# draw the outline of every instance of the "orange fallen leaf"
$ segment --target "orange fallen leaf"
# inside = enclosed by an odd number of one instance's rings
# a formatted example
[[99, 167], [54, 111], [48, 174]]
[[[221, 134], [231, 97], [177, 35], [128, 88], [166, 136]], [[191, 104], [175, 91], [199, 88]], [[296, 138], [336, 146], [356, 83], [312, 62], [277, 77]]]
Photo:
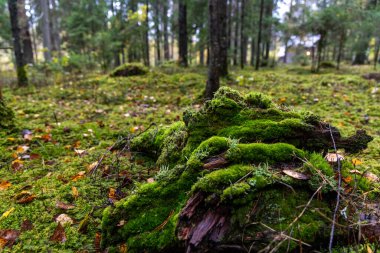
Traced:
[[100, 232], [96, 232], [95, 236], [94, 245], [95, 253], [98, 253], [102, 252], [101, 247], [101, 234]]
[[0, 191], [6, 190], [7, 189], [12, 185], [11, 183], [7, 181], [2, 181], [1, 179], [0, 184]]
[[72, 181], [76, 182], [77, 181], [85, 177], [85, 173], [87, 172], [83, 171], [80, 171], [79, 173], [72, 177]]
[[50, 241], [59, 242], [65, 242], [67, 240], [64, 228], [60, 222], [59, 222], [53, 234], [50, 238]]
[[345, 183], [349, 184], [352, 180], [352, 177], [350, 176], [346, 176], [348, 177], [343, 177], [342, 179]]
[[52, 140], [52, 135], [50, 134], [45, 134], [40, 137], [40, 138], [46, 142], [48, 142]]

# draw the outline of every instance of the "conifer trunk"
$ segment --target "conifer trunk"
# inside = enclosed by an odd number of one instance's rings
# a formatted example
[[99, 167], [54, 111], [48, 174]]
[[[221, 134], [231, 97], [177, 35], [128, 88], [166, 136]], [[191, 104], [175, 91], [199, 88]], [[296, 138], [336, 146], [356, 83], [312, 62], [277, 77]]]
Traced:
[[188, 44], [187, 23], [187, 6], [185, 0], [179, 0], [179, 14], [178, 18], [179, 36], [179, 64], [184, 67], [188, 67], [188, 58], [187, 60], [188, 54]]

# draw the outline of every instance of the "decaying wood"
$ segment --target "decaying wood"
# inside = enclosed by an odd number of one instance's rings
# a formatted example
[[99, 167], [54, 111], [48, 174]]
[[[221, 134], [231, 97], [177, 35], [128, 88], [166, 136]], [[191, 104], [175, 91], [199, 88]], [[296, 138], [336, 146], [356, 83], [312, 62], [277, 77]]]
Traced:
[[211, 170], [213, 169], [225, 167], [228, 163], [228, 162], [223, 155], [221, 155], [212, 157], [208, 159], [204, 162], [203, 168], [207, 170]]
[[362, 76], [365, 79], [370, 80], [374, 80], [378, 82], [380, 82], [380, 73], [369, 73]]

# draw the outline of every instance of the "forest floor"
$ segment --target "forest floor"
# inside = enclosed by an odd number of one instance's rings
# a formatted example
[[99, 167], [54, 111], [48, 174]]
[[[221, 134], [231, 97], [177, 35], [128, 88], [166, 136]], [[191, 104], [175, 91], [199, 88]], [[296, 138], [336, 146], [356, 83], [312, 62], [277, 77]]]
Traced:
[[[106, 156], [101, 177], [91, 176], [98, 160], [120, 138], [138, 134], [152, 123], [165, 125], [182, 119], [182, 112], [189, 107], [199, 108], [202, 104], [201, 98], [205, 86], [207, 74], [206, 68], [190, 68], [186, 70], [174, 67], [162, 67], [153, 70], [147, 75], [124, 78], [111, 78], [106, 75], [97, 75], [84, 80], [68, 82], [45, 87], [32, 87], [14, 90], [7, 88], [3, 90], [5, 102], [15, 111], [17, 131], [9, 132], [0, 129], [0, 230], [14, 229], [22, 231], [12, 249], [6, 247], [4, 252], [94, 252], [99, 246], [99, 236], [102, 209], [115, 199], [115, 189], [120, 182], [114, 179], [122, 174], [129, 180], [126, 184], [126, 190], [132, 191], [134, 186], [153, 177], [158, 168], [152, 166], [129, 166], [118, 161], [119, 168], [112, 168], [115, 163], [112, 156]], [[231, 70], [229, 78], [222, 80], [222, 84], [243, 91], [257, 91], [271, 96], [276, 103], [292, 110], [311, 111], [339, 128], [343, 135], [353, 134], [357, 129], [364, 129], [375, 138], [366, 150], [347, 159], [358, 159], [361, 167], [380, 176], [380, 84], [363, 79], [361, 74], [371, 72], [370, 68], [348, 67], [342, 71], [326, 70], [314, 75], [304, 68], [288, 68], [254, 71], [249, 68], [242, 70]], [[65, 239], [56, 222], [57, 218], [67, 221], [64, 227]], [[3, 245], [0, 240], [0, 252]]]

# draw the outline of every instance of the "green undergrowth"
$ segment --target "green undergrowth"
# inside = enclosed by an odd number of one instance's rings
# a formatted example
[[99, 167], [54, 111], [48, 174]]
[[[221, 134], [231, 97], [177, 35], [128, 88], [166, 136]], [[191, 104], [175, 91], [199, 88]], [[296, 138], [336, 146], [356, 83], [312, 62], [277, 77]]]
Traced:
[[[245, 223], [244, 219], [256, 201], [263, 202], [260, 193], [268, 192], [267, 197], [285, 192], [285, 197], [294, 198], [292, 190], [283, 184], [291, 185], [300, 197], [291, 203], [302, 206], [323, 181], [316, 173], [316, 168], [326, 176], [332, 184], [324, 187], [324, 193], [328, 194], [334, 186], [334, 172], [320, 154], [321, 145], [315, 140], [300, 142], [289, 137], [305, 134], [318, 119], [316, 115], [338, 127], [345, 137], [362, 127], [375, 138], [363, 152], [346, 156], [342, 175], [353, 177], [349, 185], [359, 184], [359, 191], [371, 190], [374, 184], [358, 176], [356, 180], [348, 170], [369, 171], [379, 175], [380, 168], [379, 133], [380, 121], [378, 83], [362, 79], [359, 75], [368, 70], [352, 69], [337, 73], [325, 70], [320, 74], [309, 74], [304, 70], [280, 69], [255, 72], [251, 69], [240, 70], [232, 69], [228, 79], [222, 79], [222, 86], [228, 86], [242, 93], [226, 89], [219, 93], [216, 99], [205, 104], [199, 99], [203, 93], [207, 70], [203, 68], [183, 68], [163, 66], [139, 76], [113, 78], [99, 75], [80, 81], [71, 81], [46, 87], [31, 87], [13, 90], [3, 86], [3, 97], [15, 115], [13, 131], [0, 129], [0, 179], [11, 183], [11, 187], [0, 191], [0, 215], [14, 208], [8, 216], [0, 219], [0, 229], [20, 229], [24, 219], [32, 222], [34, 229], [22, 232], [13, 249], [5, 248], [4, 252], [38, 252], [42, 251], [63, 252], [94, 251], [95, 232], [103, 232], [103, 245], [117, 246], [125, 242], [131, 252], [145, 249], [152, 251], [180, 245], [175, 233], [180, 211], [192, 193], [202, 188], [208, 194], [216, 194], [221, 204], [230, 204], [234, 207], [232, 217], [241, 221], [242, 227], [236, 227], [236, 231], [241, 231]], [[129, 176], [132, 182], [121, 189], [127, 198], [115, 203], [116, 208], [108, 207], [102, 216], [110, 189], [120, 186], [114, 176], [91, 178], [88, 169], [117, 140], [130, 134], [137, 135], [149, 126], [152, 121], [157, 124], [132, 141], [131, 146], [136, 152], [133, 162], [125, 155], [119, 161], [120, 174]], [[71, 217], [75, 223], [65, 225], [67, 242], [55, 243], [49, 239], [57, 225], [53, 218], [63, 213]], [[309, 212], [300, 225], [300, 232], [293, 237], [302, 238], [309, 222], [312, 227], [306, 239], [311, 240], [313, 233], [328, 224], [314, 212]], [[288, 211], [272, 216], [273, 220], [267, 224], [277, 229], [284, 228], [299, 210], [289, 205]], [[205, 170], [202, 166], [208, 159], [220, 155], [232, 159], [220, 169]], [[294, 179], [281, 173], [281, 163], [295, 165], [291, 168], [312, 178], [306, 181]], [[31, 203], [17, 204], [14, 196], [25, 190], [37, 196]], [[113, 156], [105, 158], [99, 172], [110, 170], [115, 174]], [[87, 231], [79, 233], [79, 224], [94, 208]], [[279, 145], [286, 149], [286, 161], [282, 162], [283, 155], [265, 145]], [[56, 201], [74, 204], [75, 208], [67, 211], [56, 207]], [[320, 200], [312, 206], [321, 209], [330, 218], [328, 209]], [[32, 140], [25, 140], [20, 133], [26, 129], [32, 131]], [[19, 156], [23, 166], [16, 171], [11, 165]], [[232, 177], [218, 183], [218, 172]], [[19, 146], [26, 146], [30, 149], [22, 154], [16, 152]], [[352, 167], [351, 158], [361, 159], [362, 164]], [[247, 153], [247, 149], [259, 151], [261, 158]], [[80, 171], [85, 171], [85, 177], [72, 181]], [[276, 162], [270, 157], [273, 152], [281, 158]], [[305, 164], [296, 157], [306, 158], [312, 164]], [[73, 186], [80, 192], [77, 197], [73, 197]], [[156, 178], [154, 183], [146, 183], [147, 178]], [[22, 156], [37, 154], [33, 160]], [[80, 156], [75, 150], [86, 150]], [[212, 182], [219, 187], [209, 187]], [[284, 208], [284, 203], [276, 203]], [[111, 236], [108, 242], [104, 237]], [[253, 130], [261, 127], [263, 131]], [[293, 211], [293, 216], [286, 216]]]

